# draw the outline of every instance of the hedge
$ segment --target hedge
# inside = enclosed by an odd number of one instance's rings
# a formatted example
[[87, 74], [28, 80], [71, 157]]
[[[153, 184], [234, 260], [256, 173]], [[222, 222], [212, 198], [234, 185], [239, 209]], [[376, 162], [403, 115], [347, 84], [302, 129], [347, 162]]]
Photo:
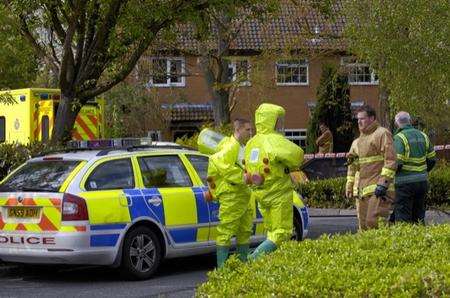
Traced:
[[[345, 177], [344, 177], [329, 179], [312, 181], [308, 183], [299, 185], [298, 191], [305, 197], [308, 206], [318, 208], [354, 208], [355, 199], [347, 199], [345, 196]], [[430, 188], [427, 199], [427, 205], [436, 206], [444, 206], [450, 204], [450, 164], [442, 162], [430, 173], [429, 180]]]
[[400, 225], [385, 227], [360, 233], [333, 236], [325, 235], [317, 240], [306, 240], [302, 242], [291, 241], [283, 245], [275, 252], [256, 261], [242, 264], [233, 256], [223, 269], [213, 271], [208, 274], [208, 281], [197, 289], [197, 297], [324, 297], [448, 297], [450, 293], [450, 265], [449, 258], [450, 236], [450, 224], [432, 226]]

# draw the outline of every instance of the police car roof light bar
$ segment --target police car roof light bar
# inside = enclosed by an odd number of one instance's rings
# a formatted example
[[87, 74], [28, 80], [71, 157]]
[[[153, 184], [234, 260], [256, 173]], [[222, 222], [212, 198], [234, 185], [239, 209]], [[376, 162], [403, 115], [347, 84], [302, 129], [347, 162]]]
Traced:
[[117, 139], [106, 139], [90, 140], [74, 141], [70, 141], [66, 144], [68, 149], [81, 150], [92, 150], [113, 149], [111, 150], [118, 149], [126, 149], [130, 147], [137, 146], [145, 146], [152, 145], [152, 141], [151, 138], [119, 138]]

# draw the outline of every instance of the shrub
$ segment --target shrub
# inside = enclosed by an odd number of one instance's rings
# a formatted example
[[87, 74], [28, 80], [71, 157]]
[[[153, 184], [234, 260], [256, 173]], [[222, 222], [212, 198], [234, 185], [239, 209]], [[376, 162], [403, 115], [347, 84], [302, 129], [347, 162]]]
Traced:
[[321, 180], [317, 180], [306, 183], [300, 184], [298, 190], [306, 200], [306, 202], [309, 207], [326, 208], [349, 208], [354, 207], [354, 199], [347, 199], [345, 196], [345, 188], [346, 178], [342, 177], [337, 178], [327, 179]]
[[450, 164], [445, 164], [440, 166], [439, 166], [430, 173], [429, 180], [429, 187], [430, 189], [427, 198], [427, 204], [437, 206], [446, 205], [450, 205]]
[[[179, 137], [175, 142], [181, 145], [197, 149], [197, 141], [199, 133], [195, 133], [195, 134], [189, 137], [188, 136], [184, 136], [180, 138]], [[205, 128], [209, 128], [213, 130], [226, 136], [230, 135], [233, 131], [232, 125], [230, 124], [226, 124], [219, 127], [214, 127], [212, 123], [210, 123], [201, 127], [201, 129]]]
[[[318, 208], [355, 208], [355, 199], [347, 199], [345, 196], [345, 189], [346, 177], [340, 177], [338, 178], [312, 181], [305, 184], [300, 184], [298, 189], [305, 199], [308, 206]], [[441, 206], [450, 204], [450, 164], [442, 162], [429, 174], [429, 191], [426, 202], [430, 206]]]
[[385, 227], [356, 234], [337, 235], [333, 236], [325, 235], [317, 240], [306, 240], [302, 242], [289, 242], [283, 245], [275, 252], [256, 261], [244, 265], [233, 257], [222, 270], [210, 272], [208, 281], [197, 289], [197, 297], [239, 297], [243, 296], [260, 297], [423, 297], [442, 297], [450, 295], [450, 265], [448, 252], [450, 240], [450, 224], [432, 226], [400, 225]]

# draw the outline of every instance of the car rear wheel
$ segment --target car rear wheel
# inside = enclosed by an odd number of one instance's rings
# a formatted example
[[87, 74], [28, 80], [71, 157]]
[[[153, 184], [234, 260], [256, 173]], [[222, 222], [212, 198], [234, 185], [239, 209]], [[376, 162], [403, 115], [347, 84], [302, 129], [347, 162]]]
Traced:
[[294, 213], [293, 224], [293, 230], [291, 240], [299, 241], [303, 240], [303, 231], [301, 218], [295, 214]]
[[159, 239], [153, 231], [149, 227], [140, 226], [128, 233], [124, 241], [121, 271], [124, 276], [129, 279], [141, 280], [150, 278], [155, 272], [161, 263], [162, 255], [162, 251]]

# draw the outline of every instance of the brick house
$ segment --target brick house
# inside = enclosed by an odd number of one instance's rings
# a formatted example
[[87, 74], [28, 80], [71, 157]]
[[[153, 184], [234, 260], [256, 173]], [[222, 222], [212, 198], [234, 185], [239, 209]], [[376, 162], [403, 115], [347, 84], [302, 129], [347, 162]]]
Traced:
[[[238, 36], [232, 43], [230, 49], [232, 54], [229, 58], [229, 75], [231, 81], [236, 80], [237, 76], [241, 78], [234, 94], [235, 107], [232, 111], [232, 117], [248, 117], [253, 119], [254, 110], [262, 102], [271, 102], [282, 106], [287, 110], [285, 125], [287, 137], [299, 145], [305, 146], [307, 128], [311, 110], [315, 106], [317, 89], [324, 63], [333, 63], [341, 66], [349, 78], [352, 107], [369, 104], [377, 108], [379, 94], [377, 77], [367, 64], [359, 63], [348, 52], [342, 37], [343, 23], [342, 18], [336, 18], [332, 23], [313, 9], [306, 12], [287, 2], [282, 5], [280, 15], [264, 23], [255, 20], [244, 22]], [[165, 108], [171, 109], [170, 133], [165, 135], [168, 140], [196, 130], [203, 122], [212, 121], [211, 93], [202, 71], [200, 63], [199, 44], [193, 37], [193, 27], [183, 26], [180, 30], [177, 38], [176, 49], [142, 58], [152, 66], [148, 76], [148, 86], [165, 104]], [[335, 8], [337, 15], [340, 8], [338, 3]]]

